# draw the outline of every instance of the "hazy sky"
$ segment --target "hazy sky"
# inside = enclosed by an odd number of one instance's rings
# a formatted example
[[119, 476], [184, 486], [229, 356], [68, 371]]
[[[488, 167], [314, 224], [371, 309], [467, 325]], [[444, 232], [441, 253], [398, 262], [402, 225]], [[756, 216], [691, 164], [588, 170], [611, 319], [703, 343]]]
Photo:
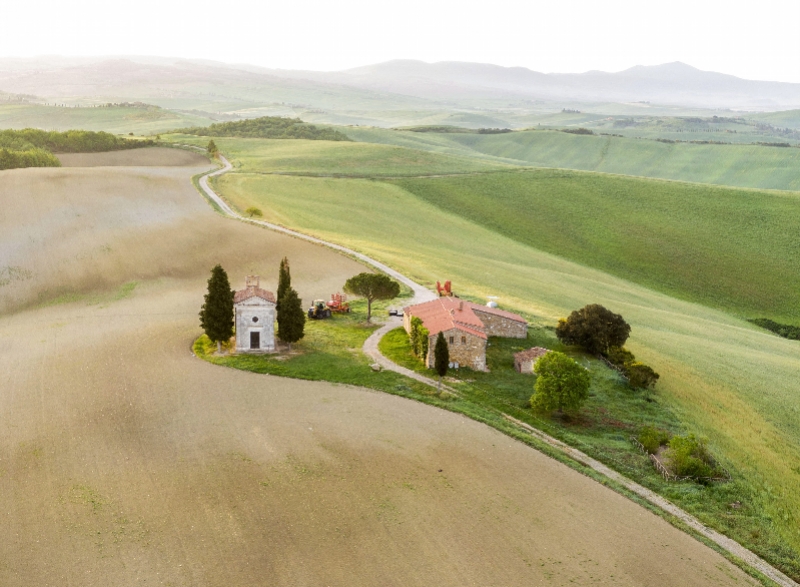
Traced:
[[546, 72], [618, 71], [634, 65], [682, 61], [702, 69], [718, 71], [747, 78], [800, 82], [800, 0], [719, 1], [697, 0], [504, 0], [480, 1], [405, 0], [389, 2], [377, 0], [257, 0], [215, 1], [137, 0], [125, 3], [109, 0], [3, 1], [0, 56], [139, 54], [212, 59], [290, 69], [334, 70], [399, 58], [473, 61], [525, 67]]

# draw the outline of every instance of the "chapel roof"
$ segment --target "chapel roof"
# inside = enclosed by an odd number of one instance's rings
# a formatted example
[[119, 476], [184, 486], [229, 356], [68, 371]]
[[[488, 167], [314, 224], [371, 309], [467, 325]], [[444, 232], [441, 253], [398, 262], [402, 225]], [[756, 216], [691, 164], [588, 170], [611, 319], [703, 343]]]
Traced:
[[260, 280], [258, 276], [248, 276], [246, 279], [246, 285], [245, 289], [236, 291], [234, 297], [234, 304], [240, 303], [252, 298], [257, 297], [273, 304], [276, 303], [275, 297], [273, 293], [264, 289], [260, 288]]

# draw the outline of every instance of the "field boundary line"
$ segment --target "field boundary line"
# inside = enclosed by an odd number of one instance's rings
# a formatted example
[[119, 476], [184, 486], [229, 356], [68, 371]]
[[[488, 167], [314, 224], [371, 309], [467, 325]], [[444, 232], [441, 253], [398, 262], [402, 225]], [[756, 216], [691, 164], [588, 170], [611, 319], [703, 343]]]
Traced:
[[228, 203], [209, 186], [208, 179], [229, 172], [234, 166], [220, 153], [218, 157], [223, 164], [222, 168], [212, 171], [201, 176], [198, 181], [201, 190], [208, 198], [220, 208], [222, 214], [232, 218], [268, 228], [272, 230], [341, 252], [379, 270], [399, 281], [411, 289], [414, 295], [408, 304], [420, 303], [436, 298], [435, 294], [428, 289], [388, 266], [364, 254], [340, 245], [328, 242], [316, 237], [269, 222], [244, 217], [233, 210]]
[[[562, 454], [611, 480], [684, 523], [690, 528], [782, 587], [800, 587], [797, 583], [763, 559], [734, 540], [706, 526], [696, 518], [660, 495], [628, 478], [579, 450], [503, 412], [497, 411], [502, 417]], [[223, 155], [219, 154], [223, 167], [205, 174], [199, 178], [198, 183], [205, 195], [218, 206], [223, 215], [257, 225], [344, 253], [380, 270], [408, 286], [415, 293], [409, 305], [437, 298], [435, 293], [388, 266], [368, 256], [345, 247], [273, 223], [245, 218], [233, 210], [208, 184], [208, 178], [222, 175], [234, 168]], [[378, 342], [388, 331], [401, 325], [399, 319], [390, 320], [369, 337], [361, 349], [383, 367], [436, 388], [438, 382], [398, 365], [380, 353]]]

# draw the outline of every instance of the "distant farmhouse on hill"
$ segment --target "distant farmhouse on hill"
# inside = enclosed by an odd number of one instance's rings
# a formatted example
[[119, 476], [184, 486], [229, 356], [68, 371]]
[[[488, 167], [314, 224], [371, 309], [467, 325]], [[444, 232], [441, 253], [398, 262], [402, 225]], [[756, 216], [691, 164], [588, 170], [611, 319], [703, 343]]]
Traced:
[[235, 292], [234, 301], [236, 340], [236, 353], [259, 353], [272, 352], [276, 349], [274, 328], [276, 313], [276, 303], [274, 294], [260, 287], [260, 280], [258, 276], [247, 276], [245, 289]]
[[411, 320], [415, 317], [419, 318], [429, 333], [428, 353], [425, 360], [426, 367], [432, 368], [434, 361], [434, 350], [437, 335], [442, 332], [448, 345], [450, 362], [479, 371], [488, 371], [486, 361], [486, 344], [489, 336], [513, 338], [527, 338], [528, 322], [519, 315], [452, 297], [442, 297], [431, 301], [404, 308], [404, 325], [406, 332], [411, 333]]

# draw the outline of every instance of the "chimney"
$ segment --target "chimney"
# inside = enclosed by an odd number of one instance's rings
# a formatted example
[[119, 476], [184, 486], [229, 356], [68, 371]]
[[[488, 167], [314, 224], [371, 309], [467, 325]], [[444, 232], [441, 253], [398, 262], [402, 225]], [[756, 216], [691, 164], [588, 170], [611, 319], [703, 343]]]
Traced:
[[260, 277], [258, 276], [247, 276], [246, 279], [246, 287], [249, 288], [254, 287], [252, 288], [257, 288], [259, 287]]
[[463, 301], [460, 301], [459, 304], [459, 311], [463, 311]]

